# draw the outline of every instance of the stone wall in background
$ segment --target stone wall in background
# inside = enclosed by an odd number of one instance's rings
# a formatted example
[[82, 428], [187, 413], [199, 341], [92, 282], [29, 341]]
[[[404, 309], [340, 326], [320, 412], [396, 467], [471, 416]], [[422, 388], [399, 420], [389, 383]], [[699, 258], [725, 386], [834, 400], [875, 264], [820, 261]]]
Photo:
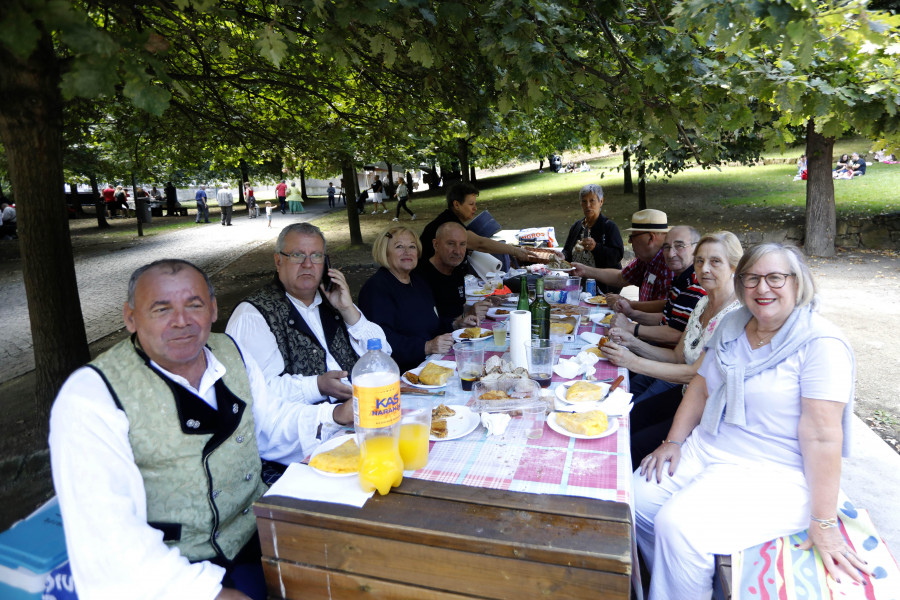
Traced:
[[[837, 220], [836, 247], [851, 249], [900, 250], [900, 212], [868, 218], [856, 217]], [[799, 226], [761, 231], [736, 232], [744, 246], [767, 242], [776, 242], [802, 245], [804, 226]]]

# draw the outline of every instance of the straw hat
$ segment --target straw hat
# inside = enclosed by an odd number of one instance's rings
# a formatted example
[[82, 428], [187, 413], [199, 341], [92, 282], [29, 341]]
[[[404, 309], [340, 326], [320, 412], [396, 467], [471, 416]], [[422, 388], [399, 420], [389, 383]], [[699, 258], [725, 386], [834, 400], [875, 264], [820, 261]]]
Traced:
[[667, 224], [667, 216], [664, 212], [653, 209], [646, 209], [634, 213], [632, 217], [632, 226], [625, 230], [631, 232], [635, 231], [644, 232], [667, 232], [672, 229]]

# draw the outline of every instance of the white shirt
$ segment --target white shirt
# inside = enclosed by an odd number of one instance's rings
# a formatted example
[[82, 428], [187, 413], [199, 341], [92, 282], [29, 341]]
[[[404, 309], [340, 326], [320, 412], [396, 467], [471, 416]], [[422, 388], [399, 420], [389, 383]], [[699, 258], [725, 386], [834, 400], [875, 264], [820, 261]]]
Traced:
[[[275, 337], [262, 314], [251, 304], [242, 301], [234, 310], [225, 329], [261, 366], [270, 395], [307, 404], [316, 403], [327, 399], [318, 389], [317, 376], [283, 374], [285, 365]], [[307, 324], [326, 353], [326, 368], [330, 371], [341, 371], [341, 367], [330, 353], [321, 322], [319, 307], [323, 301], [318, 291], [309, 307], [298, 299], [286, 294]], [[369, 321], [360, 310], [360, 319], [353, 325], [347, 327], [352, 348], [359, 355], [365, 354], [367, 339], [381, 339], [382, 351], [391, 354], [392, 350], [381, 327]]]
[[220, 206], [229, 206], [233, 205], [233, 196], [231, 190], [227, 188], [223, 188], [218, 190], [217, 195], [217, 201]]
[[[82, 600], [107, 599], [152, 600], [213, 599], [221, 590], [222, 568], [204, 561], [192, 564], [176, 549], [163, 544], [162, 532], [147, 525], [146, 491], [128, 439], [129, 424], [126, 414], [117, 408], [104, 382], [92, 368], [81, 368], [71, 375], [60, 390], [51, 412], [49, 441], [54, 486], [60, 501], [68, 552], [76, 588]], [[315, 441], [317, 413], [330, 413], [331, 405], [314, 406], [274, 401], [268, 396], [264, 378], [254, 360], [243, 351], [253, 399], [252, 407], [259, 450], [262, 457], [283, 462], [303, 459], [305, 446]], [[161, 369], [169, 378], [203, 398], [210, 406], [217, 407], [214, 383], [224, 375], [225, 367], [205, 348], [207, 366], [197, 390], [185, 379]]]

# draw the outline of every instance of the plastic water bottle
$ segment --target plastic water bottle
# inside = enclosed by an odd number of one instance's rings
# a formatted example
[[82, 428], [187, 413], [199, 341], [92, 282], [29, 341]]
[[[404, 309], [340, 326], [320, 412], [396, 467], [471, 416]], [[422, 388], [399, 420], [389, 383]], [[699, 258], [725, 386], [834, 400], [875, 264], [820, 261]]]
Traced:
[[362, 487], [366, 492], [376, 490], [383, 496], [402, 482], [403, 463], [399, 451], [399, 439], [401, 424], [400, 378], [399, 368], [389, 355], [381, 351], [381, 339], [368, 339], [367, 352], [357, 362], [352, 371], [354, 422], [361, 458], [359, 474]]

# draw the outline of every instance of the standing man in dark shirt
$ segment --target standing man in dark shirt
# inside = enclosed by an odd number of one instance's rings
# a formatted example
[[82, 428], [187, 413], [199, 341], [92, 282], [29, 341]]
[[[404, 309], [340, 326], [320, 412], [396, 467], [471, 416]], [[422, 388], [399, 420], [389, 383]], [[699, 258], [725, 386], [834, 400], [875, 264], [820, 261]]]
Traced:
[[170, 180], [164, 188], [167, 206], [167, 217], [176, 216], [176, 208], [178, 203], [177, 196], [177, 190]]
[[438, 227], [433, 244], [434, 255], [429, 259], [420, 261], [415, 270], [428, 284], [433, 293], [439, 318], [456, 319], [455, 327], [474, 325], [468, 317], [474, 315], [479, 324], [482, 320], [492, 304], [486, 300], [479, 301], [471, 307], [466, 307], [465, 296], [465, 280], [466, 268], [464, 264], [466, 256], [467, 240], [467, 230], [459, 223], [448, 222]]
[[[436, 236], [437, 229], [446, 222], [454, 222], [464, 227], [466, 222], [470, 221], [475, 217], [477, 210], [476, 202], [479, 191], [469, 183], [458, 183], [450, 187], [447, 194], [447, 208], [425, 227], [420, 237], [422, 248], [422, 254], [421, 263], [431, 258], [435, 252], [433, 243]], [[466, 234], [467, 242], [467, 251], [478, 251], [494, 254], [507, 254], [521, 262], [546, 262], [529, 250], [486, 238], [467, 230]]]

